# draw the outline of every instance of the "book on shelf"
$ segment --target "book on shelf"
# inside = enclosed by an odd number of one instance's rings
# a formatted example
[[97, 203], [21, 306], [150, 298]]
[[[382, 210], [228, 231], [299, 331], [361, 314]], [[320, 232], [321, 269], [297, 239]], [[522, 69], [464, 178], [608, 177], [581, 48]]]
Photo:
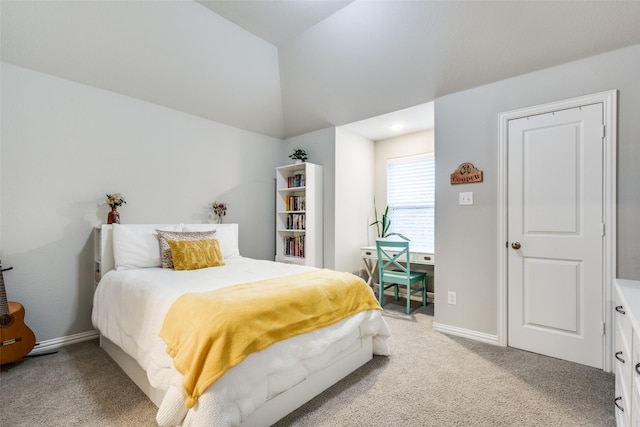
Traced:
[[305, 228], [305, 214], [301, 213], [303, 214], [288, 214], [287, 217], [287, 226], [286, 228], [290, 230], [304, 230]]
[[286, 256], [300, 257], [304, 257], [304, 247], [305, 235], [300, 235], [298, 236], [292, 236], [284, 237], [284, 252]]
[[288, 195], [287, 194], [285, 203], [286, 205], [286, 210], [289, 211], [301, 211], [305, 210], [305, 197], [303, 196], [296, 196]]
[[290, 188], [302, 187], [305, 186], [305, 175], [303, 174], [296, 174], [287, 178], [287, 187]]

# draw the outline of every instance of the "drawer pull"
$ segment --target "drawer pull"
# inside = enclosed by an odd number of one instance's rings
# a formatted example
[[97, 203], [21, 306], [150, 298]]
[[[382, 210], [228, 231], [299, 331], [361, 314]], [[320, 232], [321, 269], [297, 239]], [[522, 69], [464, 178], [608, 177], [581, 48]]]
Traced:
[[623, 307], [621, 304], [620, 306], [616, 306], [615, 309], [618, 313], [625, 315], [626, 314], [624, 310], [623, 311]]
[[619, 405], [618, 402], [618, 401], [622, 399], [622, 397], [617, 397], [614, 399], [614, 403], [617, 408], [621, 411], [624, 412], [624, 408]]
[[432, 259], [431, 258], [430, 256], [424, 256], [424, 260], [428, 261]]
[[372, 254], [372, 253], [368, 251], [364, 253], [368, 256], [371, 256]]
[[635, 369], [636, 373], [640, 375], [640, 363], [638, 363], [635, 365]]
[[623, 352], [621, 351], [619, 351], [614, 354], [616, 355], [614, 355], [617, 360], [623, 363], [625, 363], [625, 360], [618, 356], [620, 356]]

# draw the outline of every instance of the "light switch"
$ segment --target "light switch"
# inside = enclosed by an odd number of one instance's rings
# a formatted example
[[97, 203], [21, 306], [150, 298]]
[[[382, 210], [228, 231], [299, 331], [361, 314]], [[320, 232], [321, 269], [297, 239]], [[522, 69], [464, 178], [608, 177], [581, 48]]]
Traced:
[[460, 192], [459, 195], [459, 205], [473, 205], [473, 192]]

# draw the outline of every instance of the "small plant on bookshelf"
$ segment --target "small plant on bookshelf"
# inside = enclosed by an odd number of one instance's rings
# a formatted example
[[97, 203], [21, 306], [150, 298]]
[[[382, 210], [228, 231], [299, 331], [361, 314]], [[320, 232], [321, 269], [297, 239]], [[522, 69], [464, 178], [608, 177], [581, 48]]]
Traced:
[[295, 149], [293, 153], [288, 156], [292, 159], [297, 163], [299, 163], [306, 162], [307, 158], [307, 155], [304, 149]]

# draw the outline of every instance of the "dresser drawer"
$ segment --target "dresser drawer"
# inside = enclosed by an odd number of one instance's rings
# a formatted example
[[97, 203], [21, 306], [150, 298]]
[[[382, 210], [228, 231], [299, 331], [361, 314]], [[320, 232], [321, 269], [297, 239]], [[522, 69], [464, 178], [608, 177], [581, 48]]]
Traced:
[[640, 427], [640, 336], [637, 331], [633, 330], [632, 347], [632, 354], [631, 375], [632, 379], [631, 384], [632, 393], [631, 406], [631, 426]]
[[[630, 426], [632, 422], [632, 412], [633, 396], [632, 396], [634, 357], [633, 336], [633, 331], [630, 316], [627, 312], [626, 308], [617, 298], [615, 310], [615, 319], [616, 323], [615, 327], [614, 364], [615, 382], [616, 412], [617, 426]], [[636, 348], [640, 345], [636, 343]]]
[[624, 304], [620, 302], [619, 297], [616, 302], [615, 309], [615, 317], [616, 325], [623, 337], [625, 337], [630, 344], [632, 333], [632, 326], [630, 316], [628, 312], [628, 308]]
[[613, 364], [615, 376], [615, 415], [618, 427], [623, 426], [633, 426], [640, 427], [640, 330], [638, 321], [640, 312], [640, 281], [633, 281], [617, 279], [615, 289], [616, 301], [614, 314], [615, 330], [614, 356]]
[[618, 373], [616, 371], [615, 394], [615, 415], [617, 423], [616, 422], [617, 427], [621, 427], [630, 426], [631, 422], [631, 405], [629, 392], [628, 390], [624, 390], [624, 386], [619, 382], [617, 377]]
[[614, 361], [616, 376], [616, 381], [620, 381], [625, 384], [624, 390], [630, 393], [631, 389], [632, 371], [633, 365], [632, 344], [633, 332], [629, 316], [621, 305], [617, 305], [616, 316], [616, 330], [614, 350]]

